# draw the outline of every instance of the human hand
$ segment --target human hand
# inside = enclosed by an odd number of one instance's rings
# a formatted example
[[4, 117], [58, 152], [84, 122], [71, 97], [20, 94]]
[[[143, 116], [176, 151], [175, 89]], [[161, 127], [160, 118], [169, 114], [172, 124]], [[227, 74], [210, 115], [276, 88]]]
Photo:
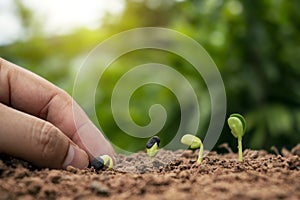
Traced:
[[24, 159], [40, 167], [59, 168], [65, 168], [69, 165], [79, 168], [85, 168], [94, 157], [105, 154], [114, 157], [114, 150], [110, 144], [87, 116], [77, 103], [65, 92], [44, 79], [20, 67], [0, 58], [0, 153], [3, 153]]

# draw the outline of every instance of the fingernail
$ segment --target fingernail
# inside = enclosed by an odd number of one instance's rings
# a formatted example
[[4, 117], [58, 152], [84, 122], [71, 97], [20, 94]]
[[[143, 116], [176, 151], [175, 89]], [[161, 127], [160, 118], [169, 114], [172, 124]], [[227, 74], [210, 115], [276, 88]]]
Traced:
[[66, 166], [72, 166], [77, 168], [82, 169], [88, 166], [88, 157], [86, 153], [82, 150], [77, 147], [73, 146], [75, 145], [70, 144], [69, 147], [68, 152], [62, 167], [65, 169], [68, 167]]

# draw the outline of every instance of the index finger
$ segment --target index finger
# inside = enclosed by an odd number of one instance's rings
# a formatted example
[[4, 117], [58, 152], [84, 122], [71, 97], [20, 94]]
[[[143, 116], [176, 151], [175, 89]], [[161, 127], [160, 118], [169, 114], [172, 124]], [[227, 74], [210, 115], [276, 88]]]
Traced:
[[16, 109], [43, 119], [53, 124], [89, 154], [90, 159], [100, 155], [106, 154], [113, 156], [114, 152], [112, 147], [102, 134], [90, 120], [77, 103], [64, 91], [42, 78], [29, 71], [22, 68], [1, 58], [0, 59], [0, 102]]

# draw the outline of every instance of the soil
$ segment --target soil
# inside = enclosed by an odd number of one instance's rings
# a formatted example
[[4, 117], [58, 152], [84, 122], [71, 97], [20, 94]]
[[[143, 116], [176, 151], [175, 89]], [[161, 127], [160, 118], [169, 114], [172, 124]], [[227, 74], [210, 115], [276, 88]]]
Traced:
[[113, 170], [97, 171], [92, 168], [81, 170], [71, 167], [66, 170], [46, 169], [38, 169], [21, 160], [5, 156], [0, 156], [0, 199], [124, 199], [136, 200], [141, 199], [253, 199], [300, 199], [300, 143], [291, 151], [283, 149], [280, 155], [270, 154], [265, 151], [244, 150], [244, 162], [237, 161], [237, 154], [229, 153], [222, 155], [212, 152], [207, 152], [201, 165], [196, 163], [198, 151], [184, 150], [172, 151], [160, 150], [152, 163], [145, 153], [141, 152], [129, 156], [118, 155], [116, 164]]

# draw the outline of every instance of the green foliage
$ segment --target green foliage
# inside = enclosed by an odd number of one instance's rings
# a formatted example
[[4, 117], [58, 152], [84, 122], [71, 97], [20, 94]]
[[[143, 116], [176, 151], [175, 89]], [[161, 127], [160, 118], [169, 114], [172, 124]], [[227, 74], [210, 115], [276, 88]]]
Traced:
[[158, 150], [160, 142], [160, 138], [157, 136], [153, 136], [153, 137], [149, 139], [146, 145], [146, 149], [148, 156], [149, 156], [151, 161], [153, 161], [153, 159], [158, 152]]
[[244, 117], [242, 115], [238, 114], [231, 114], [229, 118], [228, 119], [228, 124], [234, 137], [239, 138], [240, 138], [244, 135], [246, 127], [246, 123]]
[[111, 157], [107, 155], [101, 155], [103, 156], [99, 156], [103, 159], [104, 163], [104, 167], [105, 165], [108, 169], [112, 169], [113, 167], [113, 162]]
[[199, 164], [201, 164], [202, 160], [204, 147], [203, 146], [201, 139], [196, 136], [189, 134], [185, 134], [181, 139], [181, 143], [182, 143], [189, 146], [192, 149], [198, 149], [199, 147], [199, 152], [197, 162]]
[[[212, 0], [205, 1], [195, 0], [184, 1], [166, 0], [162, 1], [152, 0], [125, 0], [126, 6], [123, 12], [115, 15], [110, 14], [106, 16], [98, 30], [78, 29], [67, 35], [45, 36], [42, 31], [43, 22], [35, 18], [32, 12], [20, 1], [16, 1], [18, 7], [15, 14], [21, 20], [26, 38], [5, 46], [0, 46], [0, 56], [23, 66], [42, 76], [71, 93], [76, 73], [86, 54], [99, 43], [115, 33], [135, 27], [154, 26], [171, 28], [192, 37], [205, 47], [219, 68], [226, 88], [228, 102], [228, 112], [238, 111], [244, 113], [247, 121], [247, 130], [248, 134], [244, 136], [246, 147], [268, 149], [273, 145], [278, 147], [294, 145], [300, 141], [300, 67], [300, 36], [299, 32], [300, 22], [300, 1], [295, 0], [285, 1], [275, 1], [271, 0], [259, 1], [247, 0], [243, 1], [233, 0], [224, 1]], [[210, 104], [205, 85], [200, 77], [185, 60], [169, 53], [159, 54], [150, 50], [142, 52], [132, 52], [115, 62], [110, 69], [106, 71], [99, 85], [96, 96], [96, 107], [98, 118], [102, 122], [101, 127], [108, 137], [123, 148], [132, 151], [144, 149], [144, 144], [137, 139], [129, 136], [117, 127], [110, 110], [110, 102], [111, 92], [117, 79], [132, 66], [150, 61], [166, 64], [174, 67], [191, 81], [200, 101], [201, 115], [199, 134], [205, 133], [210, 119]], [[149, 123], [148, 111], [150, 106], [155, 103], [163, 104], [168, 112], [168, 118], [164, 128], [158, 134], [166, 144], [173, 139], [172, 135], [177, 131], [180, 120], [180, 112], [179, 105], [172, 93], [165, 88], [156, 86], [145, 86], [134, 93], [130, 107], [131, 115], [137, 124], [144, 125]], [[230, 130], [226, 127], [218, 143], [232, 141], [229, 134]], [[193, 110], [187, 106], [186, 110]], [[233, 146], [234, 142], [228, 142]]]
[[181, 139], [181, 143], [182, 143], [189, 146], [192, 149], [196, 149], [201, 147], [202, 146], [202, 142], [201, 142], [200, 138], [199, 138], [195, 136], [190, 134], [188, 134], [184, 135]]
[[231, 114], [227, 121], [229, 126], [231, 130], [232, 135], [236, 138], [238, 139], [238, 143], [239, 157], [239, 161], [241, 161], [243, 160], [242, 155], [242, 138], [245, 133], [246, 127], [246, 122], [243, 116], [239, 114]]
[[157, 153], [158, 151], [158, 146], [156, 142], [151, 148], [147, 148], [146, 150], [149, 157], [152, 162], [153, 160], [153, 159]]

